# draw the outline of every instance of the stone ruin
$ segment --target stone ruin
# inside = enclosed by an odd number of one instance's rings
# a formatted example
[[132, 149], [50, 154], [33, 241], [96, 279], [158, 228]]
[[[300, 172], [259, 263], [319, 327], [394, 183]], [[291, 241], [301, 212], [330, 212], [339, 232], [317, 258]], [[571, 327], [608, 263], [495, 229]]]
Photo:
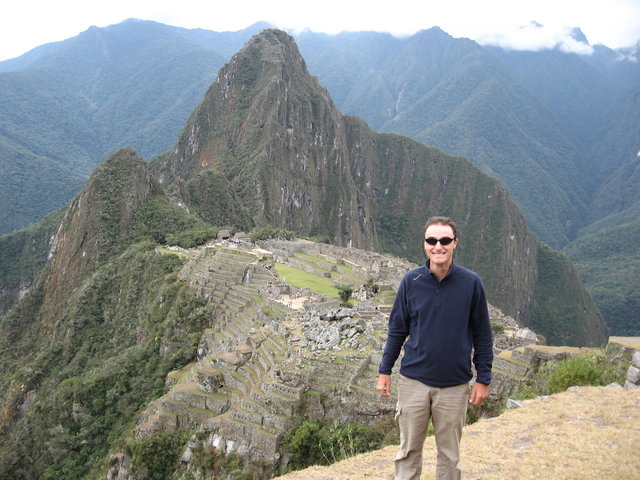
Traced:
[[[201, 442], [226, 454], [237, 453], [274, 465], [280, 461], [279, 442], [301, 413], [307, 418], [330, 418], [341, 422], [356, 421], [373, 426], [396, 408], [394, 397], [382, 398], [375, 389], [377, 370], [385, 341], [388, 316], [397, 286], [404, 273], [415, 265], [405, 261], [368, 252], [303, 241], [269, 240], [258, 245], [219, 244], [199, 249], [180, 274], [194, 292], [206, 300], [210, 313], [210, 327], [203, 332], [199, 345], [197, 361], [169, 374], [167, 380], [168, 392], [148, 406], [136, 427], [136, 437], [143, 438], [153, 433], [183, 428], [200, 432]], [[580, 352], [564, 347], [540, 346], [535, 332], [519, 326], [514, 320], [490, 306], [490, 317], [495, 329], [494, 342], [495, 350], [493, 396], [504, 398], [513, 394], [526, 378], [544, 362]], [[275, 272], [278, 261], [327, 277], [338, 283], [363, 284], [372, 279], [384, 286], [376, 298], [363, 300], [352, 308], [341, 307], [335, 299], [328, 299], [306, 289], [297, 289], [284, 283]], [[640, 352], [628, 376], [637, 386], [640, 376]], [[182, 458], [183, 467], [189, 471], [192, 446], [186, 448]], [[125, 471], [126, 457], [113, 462]]]

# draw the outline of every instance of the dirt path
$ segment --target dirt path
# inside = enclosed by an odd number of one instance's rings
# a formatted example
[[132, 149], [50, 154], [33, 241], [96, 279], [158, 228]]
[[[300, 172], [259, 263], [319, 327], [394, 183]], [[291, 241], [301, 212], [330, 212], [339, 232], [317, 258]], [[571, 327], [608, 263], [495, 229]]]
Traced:
[[[524, 407], [508, 411], [496, 418], [482, 420], [465, 428], [462, 443], [463, 479], [468, 480], [625, 480], [640, 479], [640, 454], [638, 443], [640, 436], [640, 389], [628, 391], [612, 387], [583, 387], [552, 396], [528, 401]], [[377, 479], [388, 480], [393, 478], [393, 459], [397, 451], [396, 445], [378, 451], [366, 453], [327, 467], [315, 467], [281, 476], [279, 480], [338, 480]], [[423, 479], [435, 479], [435, 440], [431, 437], [425, 441]]]

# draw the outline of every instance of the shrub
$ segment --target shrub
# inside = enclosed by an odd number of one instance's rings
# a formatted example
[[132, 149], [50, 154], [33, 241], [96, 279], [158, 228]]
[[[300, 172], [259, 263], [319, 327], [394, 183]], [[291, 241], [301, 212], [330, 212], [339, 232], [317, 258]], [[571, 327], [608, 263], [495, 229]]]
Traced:
[[624, 376], [624, 368], [614, 352], [607, 351], [604, 355], [579, 355], [556, 362], [551, 362], [546, 364], [530, 377], [526, 384], [521, 387], [516, 397], [520, 399], [527, 399], [542, 395], [548, 395], [561, 392], [572, 386], [603, 386], [615, 382], [622, 383]]
[[353, 292], [353, 286], [351, 285], [338, 285], [336, 288], [338, 289], [338, 293], [341, 300], [341, 305], [344, 306], [348, 306], [350, 305], [349, 301]]
[[504, 332], [505, 328], [501, 325], [493, 322], [491, 322], [491, 327], [492, 331], [494, 334], [498, 334]]
[[208, 240], [215, 237], [217, 235], [218, 231], [216, 227], [208, 226], [203, 227], [193, 228], [172, 234], [166, 235], [166, 242], [171, 245], [177, 245], [183, 248], [190, 248], [204, 243]]
[[379, 448], [384, 437], [384, 433], [356, 422], [342, 424], [338, 422], [328, 423], [317, 420], [304, 420], [286, 434], [283, 440], [285, 448], [290, 457], [289, 468], [293, 470], [305, 468], [312, 465], [326, 465], [349, 458], [357, 454]]
[[176, 468], [178, 459], [182, 449], [188, 437], [186, 432], [177, 432], [161, 433], [155, 434], [148, 438], [131, 442], [128, 446], [128, 450], [132, 456], [132, 470], [136, 478], [148, 480], [164, 480], [170, 477]]
[[268, 225], [266, 226], [256, 227], [249, 232], [248, 236], [251, 242], [255, 242], [261, 240], [265, 240], [274, 238], [287, 240], [291, 240], [295, 238], [295, 234], [296, 233]]
[[602, 362], [601, 358], [594, 356], [577, 356], [561, 361], [552, 368], [550, 376], [547, 383], [547, 389], [549, 394], [559, 393], [572, 386], [583, 386], [587, 385], [600, 386], [604, 386], [617, 380], [615, 370]]

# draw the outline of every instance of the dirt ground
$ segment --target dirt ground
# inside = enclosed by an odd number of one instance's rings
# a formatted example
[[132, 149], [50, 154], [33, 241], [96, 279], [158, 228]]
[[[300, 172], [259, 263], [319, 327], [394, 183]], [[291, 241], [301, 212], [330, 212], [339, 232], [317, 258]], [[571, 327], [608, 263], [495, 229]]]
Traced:
[[[581, 387], [559, 394], [527, 401], [524, 407], [507, 411], [498, 417], [481, 420], [465, 428], [462, 441], [463, 479], [468, 480], [625, 480], [640, 479], [640, 455], [638, 440], [640, 436], [640, 389], [628, 391], [614, 387]], [[278, 477], [281, 480], [337, 480], [376, 479], [389, 480], [393, 478], [393, 459], [399, 447], [391, 446], [380, 450], [363, 454], [330, 466], [310, 468]], [[425, 443], [422, 479], [435, 479], [435, 440], [431, 437]]]
[[278, 298], [274, 299], [275, 301], [295, 310], [302, 310], [306, 301], [310, 300], [310, 296], [303, 296], [293, 297], [287, 294], [283, 294]]

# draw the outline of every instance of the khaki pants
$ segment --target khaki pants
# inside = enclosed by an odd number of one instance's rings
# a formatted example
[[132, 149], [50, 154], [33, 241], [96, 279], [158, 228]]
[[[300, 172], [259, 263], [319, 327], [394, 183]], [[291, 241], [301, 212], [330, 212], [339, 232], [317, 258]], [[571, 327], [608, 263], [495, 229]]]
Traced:
[[457, 480], [461, 478], [461, 466], [459, 458], [459, 446], [466, 415], [470, 389], [468, 384], [444, 388], [430, 387], [419, 381], [399, 375], [398, 386], [398, 400], [396, 418], [400, 428], [401, 436], [400, 450], [395, 460], [396, 480], [419, 480], [422, 468], [422, 452], [430, 418], [434, 426], [437, 451], [437, 480]]

